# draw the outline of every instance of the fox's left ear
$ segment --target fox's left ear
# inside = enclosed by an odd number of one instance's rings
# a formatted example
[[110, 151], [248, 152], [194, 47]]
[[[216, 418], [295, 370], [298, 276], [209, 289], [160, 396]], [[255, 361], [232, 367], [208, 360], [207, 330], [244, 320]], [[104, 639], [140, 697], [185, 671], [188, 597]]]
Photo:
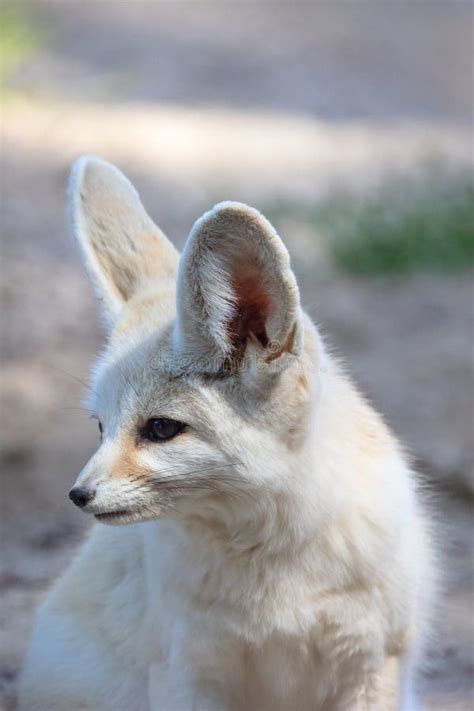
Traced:
[[84, 156], [75, 162], [72, 169], [69, 187], [69, 209], [72, 232], [80, 247], [85, 264], [102, 305], [103, 314], [109, 326], [113, 325], [125, 303], [138, 293], [165, 279], [175, 279], [179, 258], [179, 253], [147, 214], [133, 185], [115, 166], [94, 156]]
[[196, 222], [187, 241], [178, 272], [177, 311], [175, 338], [180, 354], [189, 361], [200, 359], [200, 368], [216, 370], [223, 359], [232, 360], [240, 357], [250, 345], [262, 364], [283, 362], [288, 355], [298, 355], [302, 347], [302, 332], [299, 293], [295, 277], [291, 269], [288, 251], [270, 223], [256, 210], [240, 203], [226, 202], [219, 204]]

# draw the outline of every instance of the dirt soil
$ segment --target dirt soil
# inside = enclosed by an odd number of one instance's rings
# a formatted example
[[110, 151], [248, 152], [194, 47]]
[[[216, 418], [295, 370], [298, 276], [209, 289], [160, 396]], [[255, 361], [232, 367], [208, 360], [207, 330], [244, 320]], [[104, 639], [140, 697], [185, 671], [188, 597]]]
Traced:
[[[92, 357], [100, 347], [102, 336], [89, 286], [66, 229], [65, 188], [70, 163], [79, 153], [98, 153], [120, 165], [134, 179], [151, 214], [180, 247], [196, 217], [222, 198], [248, 201], [261, 208], [277, 199], [318, 198], [335, 184], [368, 191], [389, 172], [411, 173], [422, 159], [437, 157], [453, 168], [464, 165], [471, 152], [472, 97], [464, 88], [470, 84], [471, 8], [469, 3], [319, 3], [277, 3], [268, 11], [269, 4], [125, 2], [84, 3], [37, 3], [40, 20], [48, 31], [48, 44], [11, 80], [17, 94], [5, 103], [2, 128], [2, 422], [3, 438], [1, 458], [3, 479], [1, 589], [0, 708], [14, 710], [16, 679], [36, 607], [50, 584], [71, 558], [88, 524], [67, 500], [67, 490], [97, 443], [97, 432], [80, 405]], [[429, 486], [445, 579], [427, 661], [420, 685], [426, 708], [441, 711], [466, 711], [474, 707], [473, 510], [473, 274], [458, 276], [415, 275], [408, 278], [360, 280], [334, 273], [323, 254], [307, 258], [310, 235], [305, 225], [293, 219], [277, 225], [292, 254], [304, 304], [348, 364], [361, 385], [407, 445]]]

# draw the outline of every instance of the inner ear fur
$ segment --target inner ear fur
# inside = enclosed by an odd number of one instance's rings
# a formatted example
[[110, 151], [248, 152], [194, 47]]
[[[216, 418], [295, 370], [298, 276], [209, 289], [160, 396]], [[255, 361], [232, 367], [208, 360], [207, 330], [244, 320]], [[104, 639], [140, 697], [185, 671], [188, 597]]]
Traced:
[[250, 340], [274, 360], [285, 352], [299, 353], [301, 346], [300, 312], [299, 293], [287, 250], [271, 225], [258, 211], [240, 203], [226, 202], [218, 205], [195, 224], [185, 248], [178, 273], [178, 298], [177, 339], [182, 349], [190, 354], [197, 349], [203, 355], [217, 353], [230, 357], [242, 351]]
[[260, 280], [261, 270], [255, 260], [239, 259], [235, 266], [235, 272], [232, 277], [232, 289], [234, 296], [234, 313], [228, 325], [229, 337], [234, 348], [241, 348], [251, 337], [263, 347], [267, 346], [269, 341], [266, 328], [266, 323], [270, 313], [271, 305], [269, 294]]
[[122, 173], [113, 165], [93, 156], [84, 156], [75, 162], [72, 169], [69, 190], [70, 217], [73, 234], [80, 247], [86, 267], [102, 304], [107, 322], [114, 322], [124, 303], [140, 291], [148, 287], [158, 280], [166, 278], [175, 278], [179, 259], [178, 252], [147, 214], [134, 187]]

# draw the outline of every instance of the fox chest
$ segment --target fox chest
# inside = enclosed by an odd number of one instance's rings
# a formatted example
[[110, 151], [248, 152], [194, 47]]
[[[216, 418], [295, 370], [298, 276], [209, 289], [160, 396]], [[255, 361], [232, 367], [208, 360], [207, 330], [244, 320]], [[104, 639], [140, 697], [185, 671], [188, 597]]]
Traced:
[[258, 646], [235, 640], [223, 639], [214, 643], [196, 636], [192, 639], [181, 639], [182, 643], [168, 659], [156, 659], [150, 670], [150, 708], [204, 708], [208, 711], [240, 711], [244, 709], [282, 709], [356, 708], [357, 697], [369, 672], [366, 655], [353, 651], [335, 662], [315, 642], [275, 637]]

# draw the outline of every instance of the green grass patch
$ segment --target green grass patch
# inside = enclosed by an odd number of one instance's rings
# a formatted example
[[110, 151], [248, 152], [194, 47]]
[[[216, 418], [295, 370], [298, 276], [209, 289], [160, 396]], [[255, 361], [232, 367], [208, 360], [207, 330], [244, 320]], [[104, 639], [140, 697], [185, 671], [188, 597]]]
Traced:
[[8, 79], [16, 69], [38, 49], [42, 42], [41, 34], [35, 24], [32, 14], [32, 6], [28, 3], [12, 0], [2, 0], [0, 6], [0, 83], [2, 87], [7, 83]]
[[459, 173], [454, 175], [435, 166], [428, 166], [415, 177], [393, 177], [387, 180], [374, 192], [364, 197], [345, 191], [334, 191], [324, 200], [314, 205], [290, 206], [280, 205], [275, 214], [281, 216], [298, 215], [315, 234], [315, 239], [321, 239], [338, 267], [347, 272], [360, 275], [395, 275], [417, 270], [451, 272], [474, 266], [474, 180], [471, 173]]

